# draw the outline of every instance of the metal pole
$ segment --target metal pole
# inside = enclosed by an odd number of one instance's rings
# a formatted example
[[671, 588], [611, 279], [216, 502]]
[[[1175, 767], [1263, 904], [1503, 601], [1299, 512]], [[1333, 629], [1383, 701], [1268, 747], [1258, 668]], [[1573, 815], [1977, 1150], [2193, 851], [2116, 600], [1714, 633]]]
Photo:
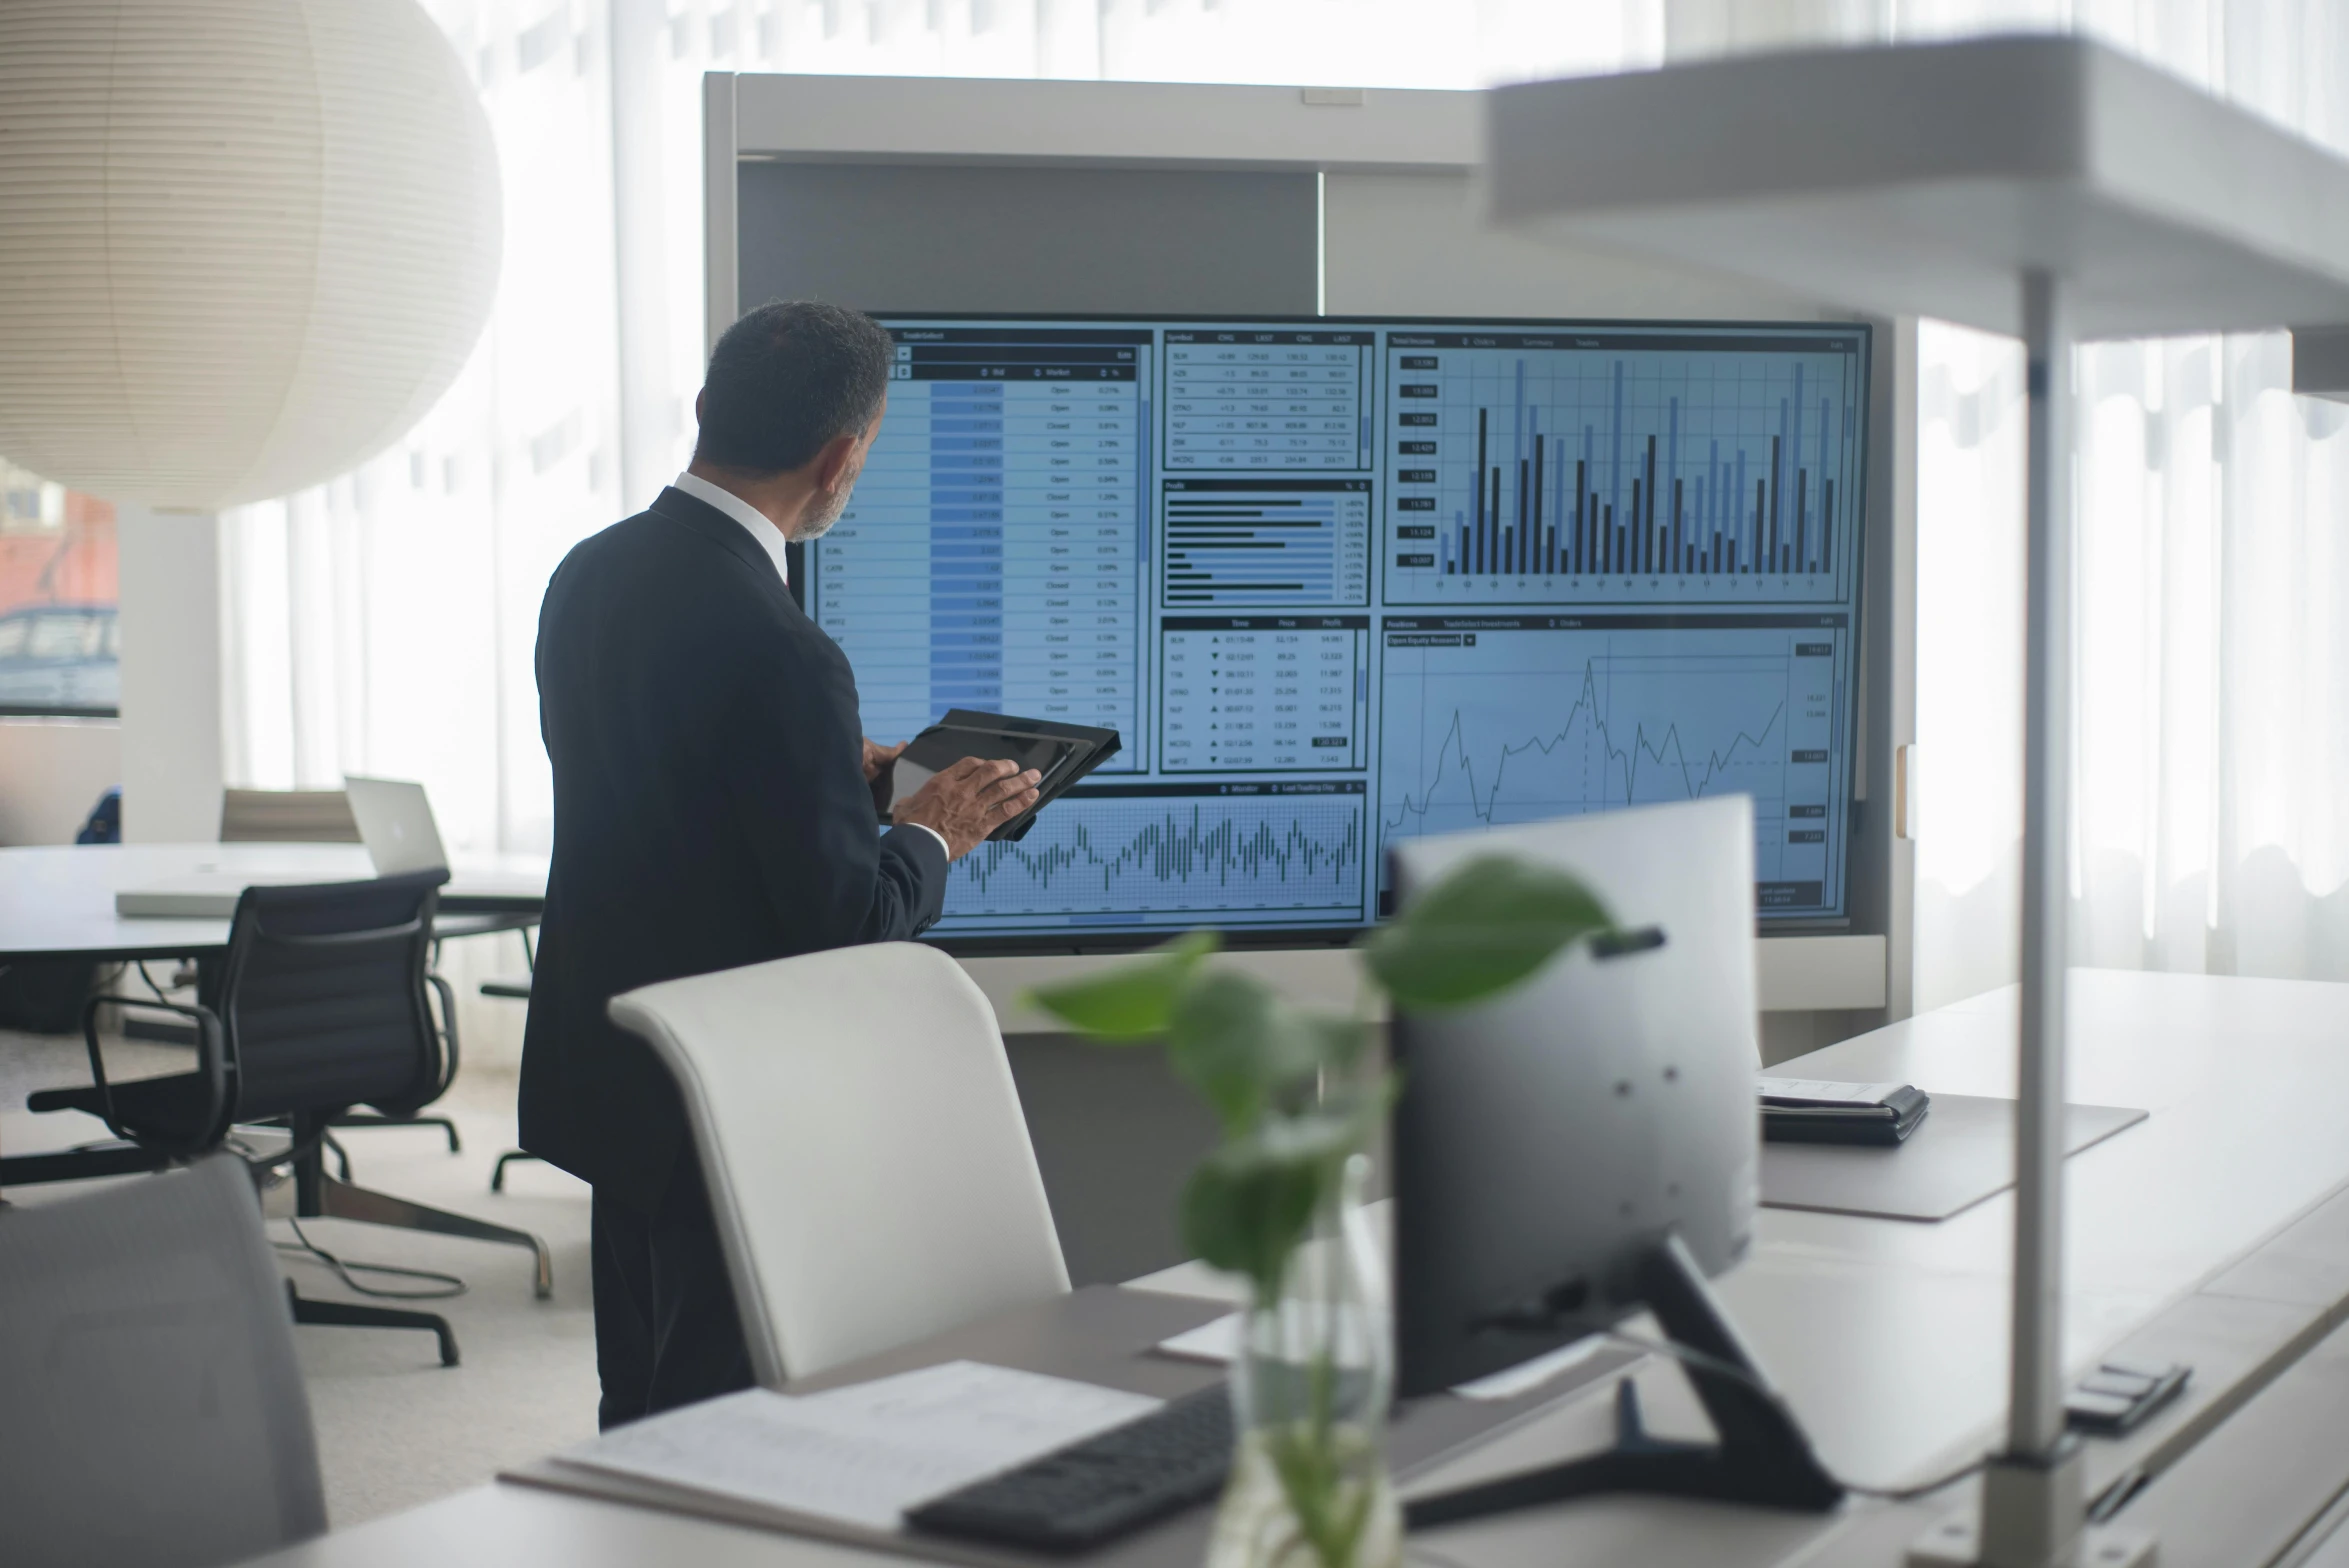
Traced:
[[2027, 568], [2020, 1029], [2013, 1288], [2013, 1333], [2008, 1450], [2014, 1456], [2049, 1456], [2064, 1433], [2062, 1370], [2062, 1110], [2065, 1087], [2065, 1015], [2071, 799], [2071, 572], [2073, 541], [2069, 415], [2071, 342], [2059, 283], [2049, 274], [2034, 272], [2023, 279], [2027, 404]]
[[[2062, 1140], [2070, 777], [2070, 573], [2072, 546], [2069, 406], [2071, 344], [2059, 281], [2034, 271], [2022, 283], [2027, 399], [2027, 568], [2021, 967], [2010, 1400], [2007, 1444], [1985, 1471], [1976, 1560], [1986, 1568], [2046, 1568], [2075, 1561], [2084, 1523], [2083, 1468], [2078, 1449], [2065, 1435], [2062, 1376]], [[2123, 1550], [2115, 1564], [2147, 1559]]]

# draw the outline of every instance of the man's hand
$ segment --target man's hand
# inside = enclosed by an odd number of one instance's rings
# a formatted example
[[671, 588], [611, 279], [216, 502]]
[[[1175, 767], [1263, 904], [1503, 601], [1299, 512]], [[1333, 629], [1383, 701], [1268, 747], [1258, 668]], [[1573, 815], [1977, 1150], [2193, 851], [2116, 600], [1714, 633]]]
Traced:
[[889, 814], [889, 802], [892, 791], [891, 771], [896, 760], [911, 742], [902, 742], [894, 746], [881, 746], [864, 737], [862, 741], [862, 771], [873, 796], [877, 813], [886, 818]]
[[967, 854], [996, 829], [1036, 803], [1040, 774], [1034, 770], [1020, 771], [1013, 761], [998, 759], [964, 758], [925, 782], [919, 790], [896, 808], [895, 822], [930, 827], [946, 841], [950, 858], [958, 859]]

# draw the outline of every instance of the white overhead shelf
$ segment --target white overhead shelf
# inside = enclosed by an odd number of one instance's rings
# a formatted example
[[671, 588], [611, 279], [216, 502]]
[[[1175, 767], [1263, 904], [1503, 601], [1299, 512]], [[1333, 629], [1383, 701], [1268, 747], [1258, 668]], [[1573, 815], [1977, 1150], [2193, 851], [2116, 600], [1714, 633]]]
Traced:
[[2100, 44], [2039, 35], [1945, 44], [1741, 57], [1659, 71], [1508, 86], [1489, 94], [1487, 191], [1493, 221], [1767, 281], [1802, 295], [1897, 314], [1927, 314], [2010, 335], [2022, 330], [2019, 275], [2036, 269], [2065, 279], [2072, 333], [2089, 339], [2349, 322], [2349, 162]]

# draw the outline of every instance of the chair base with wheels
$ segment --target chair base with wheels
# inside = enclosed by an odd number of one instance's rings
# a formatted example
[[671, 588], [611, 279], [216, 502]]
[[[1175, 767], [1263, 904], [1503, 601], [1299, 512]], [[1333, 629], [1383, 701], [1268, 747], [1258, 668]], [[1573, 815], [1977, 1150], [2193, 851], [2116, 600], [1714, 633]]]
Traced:
[[[297, 1217], [346, 1219], [524, 1248], [534, 1255], [534, 1296], [545, 1300], [552, 1295], [551, 1252], [543, 1240], [528, 1232], [479, 1220], [352, 1184], [325, 1171], [323, 1146], [328, 1125], [341, 1125], [341, 1119], [311, 1114], [292, 1117], [292, 1155]], [[199, 1075], [189, 1074], [111, 1086], [117, 1111], [134, 1115], [198, 1091]], [[72, 1155], [21, 1157], [26, 1160], [77, 1160], [77, 1165], [60, 1174], [91, 1175], [157, 1169], [163, 1161], [150, 1151], [127, 1147], [76, 1152]], [[102, 1116], [105, 1090], [94, 1087], [42, 1090], [29, 1097], [28, 1108], [39, 1113], [70, 1109]], [[10, 1170], [9, 1179], [36, 1179], [30, 1171], [22, 1178]]]
[[499, 1156], [494, 1166], [490, 1186], [492, 1193], [504, 1192], [507, 1167], [514, 1162], [537, 1161], [542, 1157], [519, 1149], [505, 1152]]
[[300, 1218], [332, 1217], [530, 1249], [535, 1261], [534, 1296], [545, 1300], [552, 1295], [551, 1254], [545, 1242], [531, 1233], [449, 1212], [356, 1185], [327, 1173], [323, 1157], [324, 1125], [305, 1125], [306, 1118], [294, 1118], [296, 1150], [308, 1149], [295, 1156], [296, 1212]]
[[441, 1363], [445, 1368], [460, 1365], [460, 1352], [450, 1323], [441, 1315], [419, 1311], [323, 1300], [301, 1296], [290, 1279], [284, 1285], [293, 1321], [299, 1324], [425, 1330], [437, 1335]]

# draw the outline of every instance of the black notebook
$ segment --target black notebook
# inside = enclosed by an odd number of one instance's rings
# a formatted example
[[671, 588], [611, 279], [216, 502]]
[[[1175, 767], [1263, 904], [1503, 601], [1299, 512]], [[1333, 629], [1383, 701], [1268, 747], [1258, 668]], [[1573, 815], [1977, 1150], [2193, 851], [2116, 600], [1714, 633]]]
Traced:
[[1776, 1142], [1808, 1142], [1891, 1146], [1903, 1143], [1924, 1119], [1930, 1107], [1929, 1097], [1911, 1085], [1792, 1079], [1764, 1075], [1760, 1080], [1764, 1140]]
[[1024, 837], [1043, 808], [1122, 747], [1116, 730], [956, 709], [917, 736], [898, 757], [893, 770], [889, 800], [891, 810], [922, 787], [929, 778], [968, 757], [1010, 760], [1041, 775], [1037, 804], [990, 833], [991, 840], [1014, 841]]

